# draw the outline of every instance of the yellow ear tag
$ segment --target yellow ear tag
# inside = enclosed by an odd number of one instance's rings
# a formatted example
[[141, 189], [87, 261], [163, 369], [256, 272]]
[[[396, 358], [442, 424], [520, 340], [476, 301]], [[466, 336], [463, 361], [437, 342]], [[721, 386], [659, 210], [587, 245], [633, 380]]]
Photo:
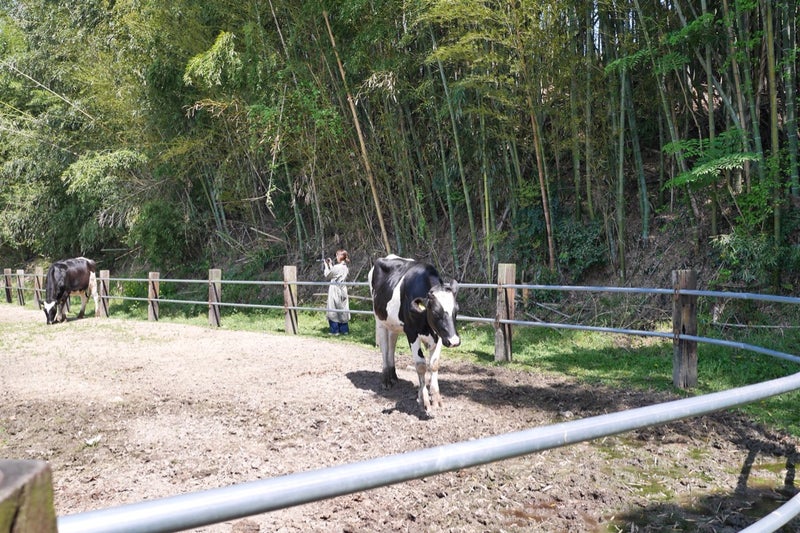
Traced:
[[426, 310], [426, 306], [420, 301], [415, 302], [415, 303], [417, 307], [418, 311], [422, 312]]

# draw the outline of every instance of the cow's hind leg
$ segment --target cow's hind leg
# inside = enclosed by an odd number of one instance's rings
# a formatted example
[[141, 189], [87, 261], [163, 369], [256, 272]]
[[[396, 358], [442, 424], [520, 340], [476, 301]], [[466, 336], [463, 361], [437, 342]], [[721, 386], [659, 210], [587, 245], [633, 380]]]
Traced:
[[57, 307], [57, 322], [65, 322], [67, 319], [66, 313], [67, 303], [66, 301], [60, 301], [56, 303]]
[[379, 323], [376, 328], [376, 335], [378, 339], [378, 343], [381, 350], [383, 366], [382, 369], [382, 384], [384, 388], [392, 388], [399, 380], [396, 372], [395, 361], [395, 351], [398, 334], [391, 331]]
[[80, 310], [78, 314], [78, 318], [82, 318], [84, 317], [85, 309], [86, 306], [88, 301], [88, 294], [87, 296], [88, 288], [87, 291], [82, 291], [80, 294], [81, 302], [81, 306]]
[[99, 299], [99, 292], [98, 290], [96, 276], [93, 271], [90, 275], [90, 280], [89, 285], [87, 289], [87, 296], [91, 295], [94, 301], [95, 313], [95, 317], [100, 316]]

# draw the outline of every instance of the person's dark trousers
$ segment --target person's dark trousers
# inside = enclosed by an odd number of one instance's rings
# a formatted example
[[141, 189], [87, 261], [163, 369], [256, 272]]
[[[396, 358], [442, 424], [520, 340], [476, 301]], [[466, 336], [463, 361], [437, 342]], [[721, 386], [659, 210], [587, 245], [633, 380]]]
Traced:
[[334, 321], [328, 320], [329, 324], [329, 334], [332, 335], [338, 335], [340, 332], [340, 323]]

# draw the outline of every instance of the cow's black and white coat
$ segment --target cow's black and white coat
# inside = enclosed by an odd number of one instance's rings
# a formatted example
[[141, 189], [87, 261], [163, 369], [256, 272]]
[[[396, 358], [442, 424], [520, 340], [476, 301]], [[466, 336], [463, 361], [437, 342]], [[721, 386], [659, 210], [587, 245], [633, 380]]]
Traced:
[[[458, 283], [454, 280], [445, 286], [436, 270], [432, 265], [392, 255], [376, 260], [368, 275], [376, 323], [376, 337], [382, 353], [383, 363], [383, 385], [388, 388], [398, 381], [395, 364], [395, 351], [397, 339], [400, 333], [405, 333], [410, 346], [419, 381], [418, 401], [429, 413], [432, 407], [439, 407], [441, 403], [438, 381], [438, 372], [442, 346], [453, 347], [460, 345], [460, 339], [455, 326], [458, 309], [456, 298]], [[428, 359], [423, 352], [422, 343], [428, 349]]]
[[66, 320], [65, 308], [70, 295], [81, 295], [81, 308], [77, 318], [83, 318], [89, 295], [93, 297], [96, 313], [99, 301], [96, 284], [96, 266], [93, 260], [82, 257], [55, 261], [49, 268], [46, 276], [45, 299], [43, 307], [47, 320], [47, 324], [51, 324], [57, 321], [62, 322]]

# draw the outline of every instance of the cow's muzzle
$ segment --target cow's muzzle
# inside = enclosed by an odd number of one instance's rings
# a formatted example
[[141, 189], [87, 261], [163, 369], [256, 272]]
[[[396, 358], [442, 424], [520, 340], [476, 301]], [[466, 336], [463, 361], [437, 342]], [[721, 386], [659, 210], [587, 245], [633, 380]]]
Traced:
[[446, 337], [442, 338], [442, 341], [445, 347], [456, 347], [460, 345], [461, 344], [461, 340], [459, 336], [455, 335], [451, 337]]

